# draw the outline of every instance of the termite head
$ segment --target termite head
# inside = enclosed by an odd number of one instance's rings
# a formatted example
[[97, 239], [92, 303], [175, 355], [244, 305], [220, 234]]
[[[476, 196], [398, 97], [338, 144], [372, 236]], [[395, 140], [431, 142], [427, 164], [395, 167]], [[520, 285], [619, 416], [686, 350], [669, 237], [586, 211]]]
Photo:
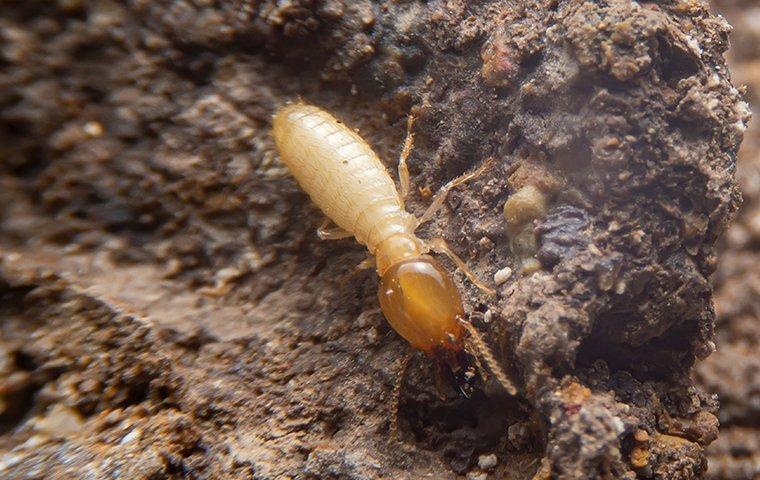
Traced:
[[464, 332], [459, 320], [464, 316], [461, 298], [452, 279], [435, 260], [425, 254], [396, 262], [382, 273], [379, 291], [379, 300], [383, 313], [393, 328], [413, 346], [435, 359], [446, 375], [456, 385], [463, 395], [467, 396], [471, 393], [474, 376], [473, 370], [469, 364], [463, 343]]

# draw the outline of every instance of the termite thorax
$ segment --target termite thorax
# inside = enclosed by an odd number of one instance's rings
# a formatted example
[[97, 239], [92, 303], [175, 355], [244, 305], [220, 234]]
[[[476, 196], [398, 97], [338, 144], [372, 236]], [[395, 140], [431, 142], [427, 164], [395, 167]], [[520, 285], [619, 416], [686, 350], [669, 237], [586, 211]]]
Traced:
[[380, 242], [374, 252], [375, 256], [378, 275], [382, 276], [390, 267], [402, 261], [418, 257], [424, 253], [421, 243], [413, 234], [398, 233], [391, 236]]

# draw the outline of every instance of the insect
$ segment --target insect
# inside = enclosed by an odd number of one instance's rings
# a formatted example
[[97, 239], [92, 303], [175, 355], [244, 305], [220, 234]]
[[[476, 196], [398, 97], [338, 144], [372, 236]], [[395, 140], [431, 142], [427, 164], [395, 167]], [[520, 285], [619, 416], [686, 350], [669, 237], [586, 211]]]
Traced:
[[[449, 248], [441, 238], [424, 241], [414, 234], [417, 227], [431, 218], [442, 205], [446, 195], [450, 189], [480, 174], [491, 165], [487, 161], [480, 167], [447, 183], [434, 197], [428, 209], [419, 219], [406, 211], [404, 202], [411, 186], [406, 162], [413, 145], [412, 127], [414, 118], [409, 116], [407, 136], [399, 160], [400, 193], [373, 149], [356, 133], [327, 112], [314, 106], [297, 103], [282, 107], [273, 118], [273, 134], [281, 159], [310, 198], [337, 227], [328, 229], [325, 223], [317, 232], [321, 239], [335, 239], [353, 237], [373, 254], [377, 272], [380, 277], [378, 296], [381, 309], [391, 326], [415, 348], [422, 351], [435, 361], [466, 397], [471, 393], [475, 376], [464, 348], [464, 330], [477, 337], [477, 331], [465, 319], [461, 297], [450, 275], [428, 254], [431, 250], [446, 254], [474, 284], [490, 294], [495, 292], [482, 283]], [[515, 389], [502, 373], [506, 389], [514, 395]], [[488, 351], [482, 355], [489, 364], [493, 358]], [[497, 366], [490, 365], [498, 380]], [[488, 350], [482, 339], [478, 344]]]

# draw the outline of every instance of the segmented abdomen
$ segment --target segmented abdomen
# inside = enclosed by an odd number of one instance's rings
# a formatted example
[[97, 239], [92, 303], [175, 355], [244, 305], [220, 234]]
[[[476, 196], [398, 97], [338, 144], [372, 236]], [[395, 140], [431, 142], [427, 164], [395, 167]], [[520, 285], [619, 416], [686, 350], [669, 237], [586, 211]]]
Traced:
[[373, 253], [378, 243], [396, 233], [409, 233], [410, 216], [403, 208], [394, 183], [376, 154], [360, 136], [328, 113], [316, 107], [302, 104], [296, 104], [282, 108], [274, 118], [274, 136], [281, 158], [300, 185], [309, 195], [313, 202], [337, 225], [351, 233]]

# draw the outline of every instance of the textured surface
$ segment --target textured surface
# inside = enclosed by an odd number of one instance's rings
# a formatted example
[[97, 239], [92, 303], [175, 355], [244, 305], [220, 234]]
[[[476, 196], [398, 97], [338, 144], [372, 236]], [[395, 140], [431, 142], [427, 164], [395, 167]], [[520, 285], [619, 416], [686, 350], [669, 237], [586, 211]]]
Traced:
[[[715, 479], [740, 480], [760, 478], [760, 366], [760, 130], [756, 117], [748, 129], [739, 156], [737, 176], [743, 196], [742, 208], [721, 242], [719, 254], [720, 261], [718, 270], [713, 278], [717, 318], [716, 335], [717, 351], [697, 369], [697, 378], [706, 389], [719, 395], [721, 407], [718, 415], [721, 423], [721, 435], [708, 451], [710, 477]], [[728, 58], [736, 84], [747, 86], [747, 98], [752, 105], [760, 105], [760, 5], [752, 1], [715, 1], [715, 8], [725, 14], [734, 27]]]
[[[717, 400], [692, 381], [691, 366], [714, 351], [711, 275], [717, 265], [714, 245], [739, 205], [734, 158], [750, 114], [724, 64], [729, 26], [702, 2], [554, 1], [318, 1], [59, 1], [3, 2], [0, 17], [0, 166], [1, 468], [4, 478], [483, 478], [701, 478], [706, 472], [704, 449], [717, 435]], [[390, 330], [377, 309], [375, 273], [353, 270], [365, 253], [353, 242], [318, 242], [313, 232], [322, 218], [278, 162], [270, 136], [270, 116], [278, 106], [300, 96], [355, 125], [390, 166], [397, 156], [410, 107], [418, 113], [416, 147], [409, 164], [416, 189], [407, 206], [419, 214], [439, 185], [490, 156], [496, 167], [450, 196], [445, 209], [420, 235], [443, 235], [483, 279], [512, 268], [492, 301], [458, 277], [468, 313], [521, 387], [517, 398], [507, 398], [491, 380], [468, 401], [436, 383], [430, 362], [415, 356], [402, 389], [399, 445], [388, 444], [390, 390], [407, 345]], [[530, 183], [548, 193], [547, 216], [536, 220], [538, 270], [521, 272], [511, 252], [501, 208], [507, 197]], [[728, 412], [749, 412], [740, 394], [727, 397]], [[728, 442], [753, 427], [733, 428]], [[718, 442], [715, 456], [731, 448]]]
[[393, 181], [382, 163], [368, 144], [352, 130], [327, 112], [311, 105], [299, 105], [295, 104], [279, 111], [273, 122], [272, 134], [282, 161], [312, 201], [326, 217], [352, 235], [357, 242], [367, 246], [369, 252], [375, 252], [382, 241], [395, 234], [409, 235], [414, 221], [403, 209], [402, 201]]

